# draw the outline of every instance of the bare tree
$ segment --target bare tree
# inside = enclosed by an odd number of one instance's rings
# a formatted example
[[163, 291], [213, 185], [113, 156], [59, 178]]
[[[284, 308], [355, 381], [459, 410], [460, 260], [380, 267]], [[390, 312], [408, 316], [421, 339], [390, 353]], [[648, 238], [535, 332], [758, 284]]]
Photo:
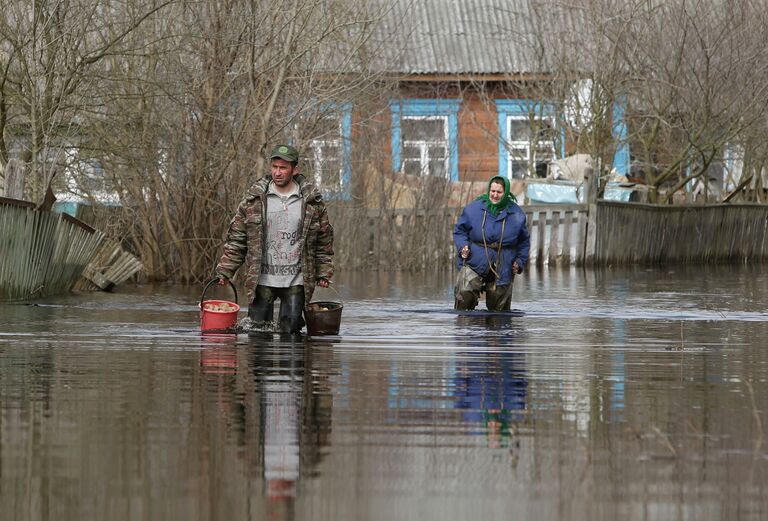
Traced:
[[92, 102], [93, 90], [99, 76], [93, 73], [99, 63], [112, 54], [126, 51], [124, 44], [127, 37], [152, 15], [162, 9], [165, 4], [161, 2], [136, 3], [89, 1], [53, 0], [5, 2], [0, 12], [0, 136], [0, 165], [5, 166], [12, 154], [18, 155], [26, 165], [26, 191], [33, 201], [41, 203], [63, 161], [62, 150], [76, 140], [83, 123], [83, 111]]
[[[766, 18], [764, 2], [738, 2], [727, 0], [719, 2], [681, 1], [653, 4], [634, 11], [632, 22], [626, 25], [629, 45], [623, 45], [623, 58], [629, 73], [625, 88], [635, 109], [630, 120], [633, 138], [644, 158], [648, 183], [657, 190], [666, 185], [664, 201], [688, 183], [705, 175], [714, 161], [722, 160], [724, 147], [746, 139], [763, 125], [768, 107], [765, 94], [768, 87], [768, 59], [763, 43], [766, 36]], [[659, 163], [658, 171], [649, 167]]]
[[[630, 145], [634, 158], [633, 175], [641, 175], [650, 188], [650, 200], [669, 201], [674, 193], [701, 178], [705, 184], [712, 166], [722, 162], [727, 149], [751, 143], [748, 154], [756, 157], [757, 136], [764, 131], [767, 107], [768, 61], [764, 44], [767, 29], [765, 3], [759, 0], [745, 2], [692, 0], [651, 1], [643, 0], [533, 0], [515, 8], [520, 27], [508, 29], [510, 44], [523, 47], [530, 61], [528, 74], [510, 75], [506, 87], [519, 97], [555, 105], [559, 110], [559, 124], [565, 131], [569, 153], [582, 152], [590, 154], [606, 170], [610, 170], [617, 147]], [[629, 131], [623, 138], [615, 135], [616, 109], [623, 111], [623, 123]], [[540, 131], [541, 118], [531, 112], [531, 136]]]
[[[371, 38], [385, 7], [343, 0], [266, 0], [258, 2], [175, 3], [131, 36], [132, 47], [140, 51], [115, 55], [103, 64], [111, 79], [100, 94], [102, 111], [89, 118], [89, 132], [78, 153], [102, 165], [121, 204], [120, 217], [129, 231], [124, 237], [143, 260], [150, 278], [189, 281], [208, 277], [216, 259], [227, 224], [248, 185], [263, 174], [266, 148], [278, 141], [292, 140], [308, 158], [329, 131], [327, 120], [337, 121], [346, 108], [369, 96], [373, 86], [383, 82], [383, 68], [373, 65], [382, 41]], [[301, 166], [313, 176], [311, 160]], [[330, 174], [325, 184], [335, 182]]]

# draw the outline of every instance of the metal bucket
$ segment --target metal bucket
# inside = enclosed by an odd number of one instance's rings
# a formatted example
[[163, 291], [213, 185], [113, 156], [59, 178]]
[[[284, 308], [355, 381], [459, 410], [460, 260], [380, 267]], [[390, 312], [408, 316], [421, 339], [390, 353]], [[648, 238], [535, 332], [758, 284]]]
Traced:
[[[316, 301], [308, 304], [304, 311], [307, 327], [308, 336], [339, 335], [343, 305], [341, 302], [327, 301]], [[336, 294], [341, 299], [335, 289], [329, 286]]]
[[338, 335], [340, 328], [343, 306], [340, 302], [320, 301], [309, 303], [305, 311], [305, 315], [307, 327], [307, 331], [310, 336]]

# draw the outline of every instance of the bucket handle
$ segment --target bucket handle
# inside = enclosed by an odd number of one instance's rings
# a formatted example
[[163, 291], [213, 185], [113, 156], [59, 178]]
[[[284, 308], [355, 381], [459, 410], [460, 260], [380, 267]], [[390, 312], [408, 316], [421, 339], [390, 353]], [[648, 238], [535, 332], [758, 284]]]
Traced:
[[[204, 288], [201, 296], [200, 307], [202, 309], [203, 304], [205, 297], [207, 291], [211, 285], [218, 282], [219, 278], [217, 277], [208, 282]], [[237, 291], [234, 285], [231, 281], [227, 279], [227, 281], [231, 287], [234, 293], [235, 297], [235, 303], [237, 303], [238, 299]]]
[[[341, 296], [337, 290], [333, 287], [332, 283], [329, 282], [329, 285], [325, 288], [323, 289], [331, 289], [335, 293], [341, 303], [343, 304], [343, 300], [342, 300]], [[314, 302], [310, 302], [306, 305], [312, 304]]]

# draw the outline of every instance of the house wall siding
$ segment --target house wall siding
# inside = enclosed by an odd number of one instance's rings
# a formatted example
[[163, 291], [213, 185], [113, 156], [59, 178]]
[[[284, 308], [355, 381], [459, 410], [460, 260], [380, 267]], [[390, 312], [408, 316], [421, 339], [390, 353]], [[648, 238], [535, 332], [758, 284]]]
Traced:
[[[462, 99], [458, 115], [458, 180], [462, 182], [486, 181], [492, 176], [498, 174], [498, 147], [499, 131], [493, 98], [501, 96], [513, 98], [516, 94], [505, 84], [487, 84], [482, 91], [468, 83], [403, 82], [400, 89], [400, 98], [419, 99]], [[391, 151], [391, 145], [386, 147]]]
[[[421, 184], [419, 177], [405, 176], [393, 171], [392, 125], [392, 107], [400, 102], [406, 104], [415, 100], [461, 100], [457, 117], [458, 121], [458, 170], [457, 181], [451, 189], [450, 200], [459, 205], [483, 191], [489, 178], [499, 174], [499, 144], [500, 134], [498, 114], [495, 99], [515, 99], [519, 97], [508, 85], [502, 82], [483, 85], [479, 88], [467, 82], [458, 83], [402, 82], [397, 96], [381, 99], [367, 105], [353, 107], [352, 156], [352, 187], [355, 200], [365, 200], [368, 207], [389, 206], [399, 208], [410, 208], [416, 204]], [[516, 181], [512, 190], [520, 195], [524, 190], [524, 185]], [[382, 197], [386, 192], [394, 195]]]
[[491, 101], [491, 105], [476, 93], [466, 93], [459, 112], [459, 180], [467, 182], [478, 181], [486, 181], [498, 172], [498, 131], [496, 114]]

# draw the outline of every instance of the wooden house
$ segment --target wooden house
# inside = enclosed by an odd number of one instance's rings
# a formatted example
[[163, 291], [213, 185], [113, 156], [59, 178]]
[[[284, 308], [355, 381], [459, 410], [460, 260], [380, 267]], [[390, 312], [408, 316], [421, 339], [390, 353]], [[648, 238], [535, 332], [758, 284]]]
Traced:
[[[568, 109], [568, 99], [550, 97], [545, 88], [553, 83], [551, 58], [535, 48], [543, 33], [578, 31], [578, 12], [563, 9], [553, 26], [543, 19], [529, 0], [397, 0], [381, 22], [381, 33], [388, 36], [399, 33], [403, 36], [388, 45], [389, 52], [380, 53], [380, 67], [386, 71], [385, 77], [394, 82], [395, 87], [375, 94], [363, 106], [347, 103], [337, 105], [328, 118], [331, 131], [318, 138], [309, 138], [304, 148], [316, 180], [328, 194], [343, 199], [365, 200], [368, 206], [416, 207], [424, 197], [434, 197], [436, 189], [444, 192], [445, 204], [458, 207], [484, 189], [489, 178], [497, 174], [510, 178], [517, 196], [523, 196], [527, 180], [546, 178], [549, 162], [575, 152], [571, 136], [562, 123]], [[613, 132], [618, 144], [611, 168], [621, 175], [628, 172], [629, 153], [621, 107], [617, 105]]]

